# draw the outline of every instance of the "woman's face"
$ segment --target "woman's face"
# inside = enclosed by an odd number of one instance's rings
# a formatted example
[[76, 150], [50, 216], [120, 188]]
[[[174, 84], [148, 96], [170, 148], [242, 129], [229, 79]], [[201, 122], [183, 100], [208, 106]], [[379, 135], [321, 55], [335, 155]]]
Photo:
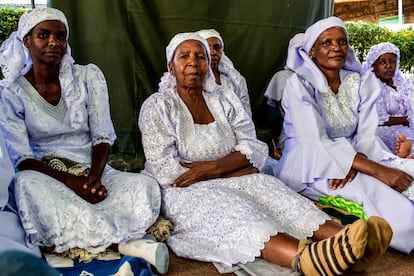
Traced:
[[177, 88], [194, 89], [202, 89], [202, 85], [207, 73], [208, 69], [208, 57], [206, 51], [201, 42], [194, 40], [186, 40], [179, 45], [176, 49], [174, 54], [173, 59], [169, 64], [170, 73], [176, 78], [177, 84]]
[[322, 71], [338, 70], [342, 68], [345, 63], [348, 53], [349, 49], [348, 42], [345, 31], [339, 27], [331, 27], [320, 34], [309, 53], [311, 57], [317, 65]]
[[391, 53], [386, 53], [378, 57], [378, 59], [374, 62], [373, 67], [374, 72], [377, 77], [378, 78], [382, 81], [386, 83], [392, 83], [392, 79], [394, 76], [396, 71], [397, 65], [397, 57], [395, 54]]
[[218, 68], [218, 66], [222, 56], [222, 45], [219, 39], [215, 37], [211, 37], [207, 39], [210, 48], [211, 62], [211, 68]]
[[63, 57], [66, 52], [67, 46], [67, 31], [65, 26], [62, 22], [55, 20], [48, 21], [44, 21], [36, 25], [24, 38], [24, 43], [25, 47], [29, 49], [33, 62], [37, 62], [47, 64], [60, 64]]

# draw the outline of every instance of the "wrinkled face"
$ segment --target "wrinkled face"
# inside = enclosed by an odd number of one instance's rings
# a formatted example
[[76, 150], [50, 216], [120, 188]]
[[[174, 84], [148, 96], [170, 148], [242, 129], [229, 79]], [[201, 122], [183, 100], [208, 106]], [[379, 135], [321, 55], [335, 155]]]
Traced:
[[395, 54], [391, 53], [386, 53], [378, 57], [378, 59], [374, 62], [373, 67], [374, 72], [377, 77], [378, 78], [382, 81], [386, 83], [392, 83], [392, 78], [393, 78], [396, 71], [397, 65], [397, 57]]
[[62, 22], [54, 20], [44, 21], [36, 25], [24, 38], [24, 43], [25, 47], [29, 49], [33, 62], [33, 63], [37, 62], [49, 64], [59, 64], [63, 57], [66, 52], [67, 46], [67, 31], [65, 26]]
[[183, 42], [176, 48], [172, 61], [170, 61], [168, 65], [171, 73], [176, 78], [177, 84], [177, 88], [182, 88], [189, 89], [187, 88], [195, 89], [199, 88], [202, 89], [202, 85], [207, 73], [208, 69], [208, 57], [206, 51], [201, 42], [194, 40], [187, 40]]
[[345, 63], [348, 53], [349, 49], [348, 42], [345, 31], [339, 27], [333, 27], [326, 30], [320, 34], [309, 53], [311, 57], [317, 65], [323, 72], [333, 70], [339, 70]]
[[210, 48], [211, 62], [211, 68], [218, 68], [218, 66], [222, 56], [222, 46], [221, 42], [218, 38], [214, 37], [211, 37], [207, 39]]

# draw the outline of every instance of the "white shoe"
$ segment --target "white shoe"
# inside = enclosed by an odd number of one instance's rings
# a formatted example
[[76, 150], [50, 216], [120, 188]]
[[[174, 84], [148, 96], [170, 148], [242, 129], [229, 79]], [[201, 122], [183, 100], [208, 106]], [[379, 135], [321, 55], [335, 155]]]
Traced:
[[169, 261], [169, 253], [168, 248], [165, 243], [158, 242], [148, 239], [140, 239], [136, 240], [129, 241], [125, 244], [118, 244], [118, 250], [121, 254], [129, 256], [140, 257], [144, 259], [148, 262], [155, 267], [160, 274], [164, 274], [168, 271]]

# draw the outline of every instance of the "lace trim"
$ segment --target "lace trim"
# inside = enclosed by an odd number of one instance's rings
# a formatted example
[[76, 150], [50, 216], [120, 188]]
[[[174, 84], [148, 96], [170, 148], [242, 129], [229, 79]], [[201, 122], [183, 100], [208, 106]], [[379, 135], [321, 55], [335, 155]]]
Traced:
[[357, 120], [356, 116], [353, 112], [353, 104], [358, 96], [358, 94], [360, 79], [359, 74], [353, 73], [346, 76], [339, 88], [337, 94], [334, 94], [331, 89], [326, 93], [320, 93], [322, 102], [321, 106], [327, 126], [328, 137], [337, 137], [348, 136], [353, 133]]
[[27, 93], [32, 100], [34, 104], [44, 111], [46, 113], [57, 120], [61, 122], [63, 122], [64, 119], [67, 112], [67, 108], [65, 103], [62, 98], [62, 96], [59, 100], [59, 104], [55, 106], [46, 101], [37, 91], [25, 77], [19, 77], [18, 82], [21, 86], [26, 93], [27, 91]]

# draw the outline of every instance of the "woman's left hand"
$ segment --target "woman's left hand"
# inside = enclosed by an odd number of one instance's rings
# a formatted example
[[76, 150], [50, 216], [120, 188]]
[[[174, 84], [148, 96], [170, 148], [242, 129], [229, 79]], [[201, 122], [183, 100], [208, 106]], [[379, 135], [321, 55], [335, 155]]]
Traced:
[[249, 174], [258, 173], [259, 173], [259, 169], [258, 169], [254, 167], [249, 166], [232, 172], [222, 176], [227, 178], [230, 177], [237, 177]]
[[343, 188], [347, 183], [352, 181], [355, 177], [358, 172], [357, 170], [351, 168], [347, 175], [344, 179], [332, 179], [329, 186], [332, 189]]
[[180, 164], [181, 166], [190, 169], [184, 173], [175, 180], [173, 184], [174, 187], [187, 187], [197, 182], [210, 179], [217, 178], [220, 174], [218, 170], [214, 161], [209, 161], [193, 162], [189, 163], [181, 161]]
[[102, 200], [106, 198], [107, 194], [107, 191], [104, 185], [102, 185], [101, 181], [95, 177], [91, 176], [89, 176], [88, 175], [87, 180], [83, 185], [83, 190], [87, 191], [91, 194], [93, 194], [97, 197]]
[[413, 180], [413, 177], [405, 172], [399, 169], [390, 167], [385, 167], [379, 172], [379, 176], [377, 178], [395, 190], [399, 192], [402, 192], [406, 190], [411, 184]]

